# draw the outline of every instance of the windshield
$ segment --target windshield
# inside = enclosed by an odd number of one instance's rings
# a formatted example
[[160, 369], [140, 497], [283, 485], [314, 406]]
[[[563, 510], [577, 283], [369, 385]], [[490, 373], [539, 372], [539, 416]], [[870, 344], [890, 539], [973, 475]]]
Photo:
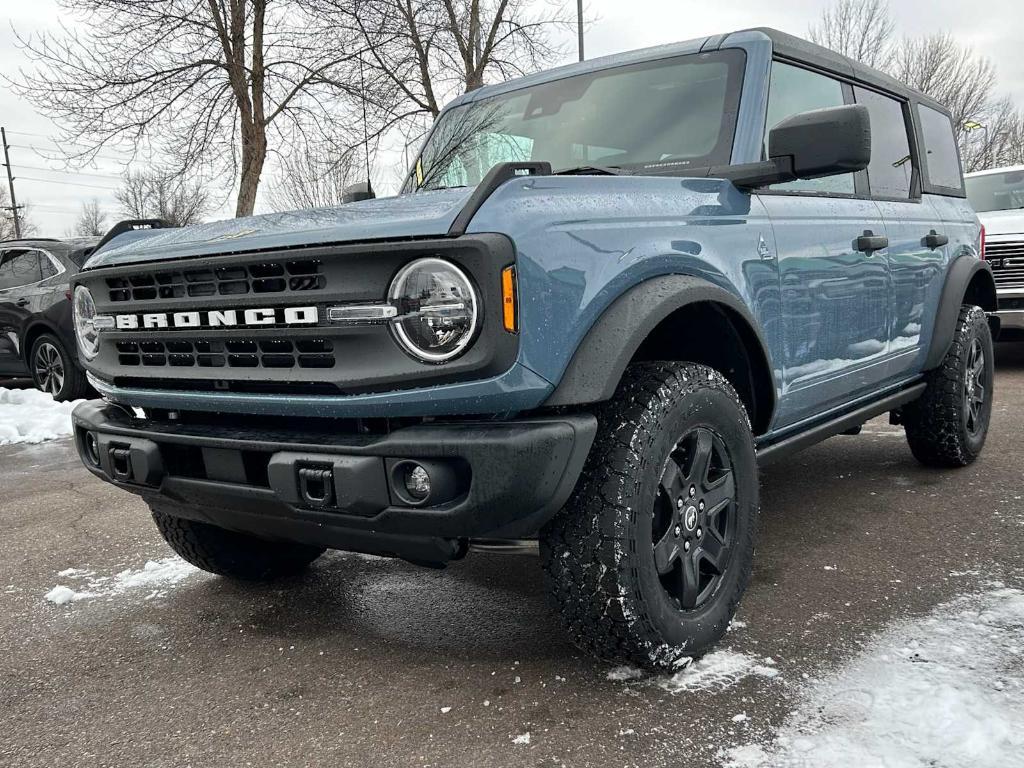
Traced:
[[966, 179], [966, 190], [969, 201], [976, 212], [983, 212], [1018, 209], [1024, 208], [1024, 169], [971, 177]]
[[744, 60], [742, 51], [729, 50], [607, 69], [515, 91], [450, 109], [439, 118], [406, 185], [406, 191], [477, 185], [490, 169], [500, 162], [549, 161], [556, 172], [593, 164], [638, 169], [696, 167], [729, 163]]

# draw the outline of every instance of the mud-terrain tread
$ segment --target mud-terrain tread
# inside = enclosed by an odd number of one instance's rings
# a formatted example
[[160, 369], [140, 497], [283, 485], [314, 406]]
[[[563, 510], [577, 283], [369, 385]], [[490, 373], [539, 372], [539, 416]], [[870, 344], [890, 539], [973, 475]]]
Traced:
[[[904, 407], [902, 417], [908, 443], [915, 458], [926, 466], [945, 468], [968, 466], [980, 454], [981, 446], [974, 450], [968, 445], [964, 425], [963, 372], [972, 339], [979, 333], [983, 338], [991, 336], [984, 309], [973, 305], [963, 305], [960, 310], [952, 343], [942, 363], [926, 375], [926, 389], [920, 398]], [[990, 337], [984, 351], [991, 360], [992, 348]], [[991, 405], [991, 390], [987, 395]], [[987, 383], [992, 390], [992, 380]]]
[[249, 581], [267, 581], [299, 573], [324, 552], [323, 548], [288, 542], [273, 542], [204, 523], [179, 517], [158, 503], [150, 502], [150, 508], [158, 529], [168, 544], [179, 556], [202, 570], [232, 578]]
[[[542, 531], [540, 550], [550, 598], [577, 646], [606, 660], [630, 662], [645, 668], [674, 668], [682, 656], [694, 657], [706, 652], [713, 642], [704, 647], [689, 645], [684, 651], [665, 645], [646, 612], [638, 585], [635, 546], [629, 534], [637, 512], [616, 500], [633, 495], [627, 486], [637, 483], [646, 458], [644, 449], [655, 439], [655, 427], [673, 404], [682, 398], [709, 389], [719, 390], [735, 403], [749, 429], [749, 420], [742, 402], [729, 382], [718, 371], [693, 363], [655, 362], [634, 364], [626, 372], [614, 398], [598, 407], [599, 432], [571, 501]], [[738, 586], [729, 599], [728, 614], [730, 619], [752, 575], [754, 524], [747, 531], [748, 540], [736, 548], [741, 560], [729, 566], [741, 569]]]

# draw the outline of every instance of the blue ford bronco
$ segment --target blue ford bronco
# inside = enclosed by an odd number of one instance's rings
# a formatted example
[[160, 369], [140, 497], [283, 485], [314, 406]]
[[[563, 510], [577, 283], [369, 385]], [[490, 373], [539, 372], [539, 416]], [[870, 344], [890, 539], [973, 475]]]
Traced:
[[175, 229], [135, 230], [107, 239], [75, 282], [74, 305], [81, 356], [101, 398], [74, 410], [77, 450], [92, 473], [145, 499], [166, 542], [182, 557], [207, 571], [241, 579], [268, 579], [298, 572], [329, 548], [391, 556], [434, 567], [462, 557], [475, 545], [515, 547], [537, 542], [551, 596], [575, 641], [602, 657], [662, 668], [706, 651], [721, 638], [750, 579], [759, 509], [758, 466], [885, 414], [904, 427], [913, 456], [930, 467], [963, 467], [980, 455], [991, 416], [996, 294], [978, 219], [967, 202], [951, 116], [940, 104], [873, 70], [791, 36], [759, 28], [575, 64], [467, 93], [440, 114], [399, 196], [317, 210], [260, 216]]

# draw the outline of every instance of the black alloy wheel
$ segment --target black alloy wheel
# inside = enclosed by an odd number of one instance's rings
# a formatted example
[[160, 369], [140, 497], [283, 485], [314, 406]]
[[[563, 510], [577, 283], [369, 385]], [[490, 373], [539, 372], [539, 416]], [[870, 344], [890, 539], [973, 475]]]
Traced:
[[731, 459], [723, 439], [706, 427], [698, 427], [685, 434], [667, 460], [658, 488], [652, 528], [653, 554], [661, 585], [682, 611], [691, 611], [700, 607], [716, 593], [729, 566], [735, 531], [735, 484]]

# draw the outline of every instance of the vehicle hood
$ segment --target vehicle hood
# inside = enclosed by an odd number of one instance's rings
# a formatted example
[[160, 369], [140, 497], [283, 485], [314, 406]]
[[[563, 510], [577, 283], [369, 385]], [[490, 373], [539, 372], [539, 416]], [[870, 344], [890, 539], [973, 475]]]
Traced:
[[207, 255], [225, 254], [295, 247], [378, 240], [444, 236], [472, 193], [472, 188], [458, 188], [357, 202], [335, 207], [269, 214], [205, 223], [182, 228], [134, 231], [119, 236], [92, 255], [85, 265], [86, 269], [107, 266]]
[[978, 213], [979, 219], [985, 227], [987, 236], [1014, 234], [1024, 234], [1024, 210], [1006, 210], [1004, 211], [994, 211]]

